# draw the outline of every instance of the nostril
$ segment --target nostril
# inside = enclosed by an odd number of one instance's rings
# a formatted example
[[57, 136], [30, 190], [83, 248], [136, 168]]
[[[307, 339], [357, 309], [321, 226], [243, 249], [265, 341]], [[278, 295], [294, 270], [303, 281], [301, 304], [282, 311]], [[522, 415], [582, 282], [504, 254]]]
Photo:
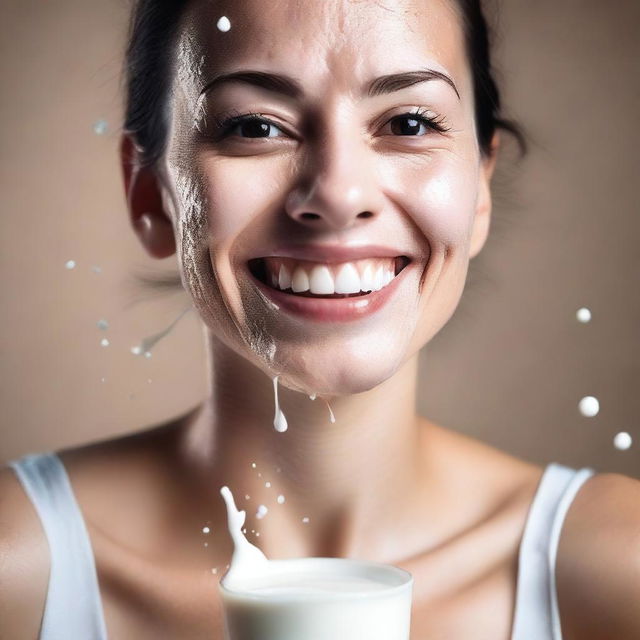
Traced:
[[315, 213], [309, 213], [305, 212], [300, 215], [301, 218], [311, 220], [311, 219], [315, 220], [320, 218], [320, 215]]
[[368, 211], [364, 211], [360, 213], [359, 213], [357, 217], [362, 218], [368, 218], [372, 216], [373, 214], [372, 212]]

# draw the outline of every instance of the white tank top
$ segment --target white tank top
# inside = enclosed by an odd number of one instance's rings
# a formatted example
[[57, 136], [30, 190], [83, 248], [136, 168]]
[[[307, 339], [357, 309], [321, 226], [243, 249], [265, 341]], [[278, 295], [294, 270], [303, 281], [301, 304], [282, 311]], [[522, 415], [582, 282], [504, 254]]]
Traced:
[[[55, 452], [27, 456], [8, 463], [12, 467], [40, 518], [50, 549], [51, 564], [46, 602], [39, 636], [39, 640], [108, 640], [93, 553], [85, 524], [63, 464]], [[515, 612], [510, 640], [562, 640], [555, 582], [555, 561], [562, 524], [571, 503], [584, 481], [595, 473], [589, 467], [577, 470], [552, 462], [545, 469], [529, 511], [520, 547]]]

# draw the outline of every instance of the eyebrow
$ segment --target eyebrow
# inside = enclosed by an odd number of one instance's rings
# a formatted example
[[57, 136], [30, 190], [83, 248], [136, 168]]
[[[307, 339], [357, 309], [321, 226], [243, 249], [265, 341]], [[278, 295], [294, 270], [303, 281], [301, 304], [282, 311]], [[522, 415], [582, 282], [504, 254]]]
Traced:
[[[234, 72], [219, 74], [207, 83], [201, 91], [200, 96], [204, 95], [225, 82], [239, 82], [255, 86], [299, 100], [304, 95], [304, 91], [299, 82], [290, 76], [261, 71], [245, 70], [239, 70]], [[453, 80], [445, 73], [431, 69], [423, 69], [392, 74], [384, 75], [371, 81], [366, 90], [366, 96], [373, 97], [388, 94], [411, 86], [418, 83], [434, 80], [441, 80], [447, 83], [455, 92], [459, 100], [460, 95]]]

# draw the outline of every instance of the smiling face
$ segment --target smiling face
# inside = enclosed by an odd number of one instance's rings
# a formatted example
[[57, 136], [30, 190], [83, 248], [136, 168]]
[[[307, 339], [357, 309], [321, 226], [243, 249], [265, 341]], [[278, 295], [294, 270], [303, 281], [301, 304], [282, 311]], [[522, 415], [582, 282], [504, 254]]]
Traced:
[[[289, 388], [332, 395], [366, 391], [388, 378], [447, 323], [462, 294], [470, 257], [478, 252], [486, 239], [490, 207], [488, 184], [493, 161], [481, 157], [476, 136], [472, 84], [459, 17], [453, 4], [439, 0], [390, 0], [377, 3], [342, 0], [270, 3], [268, 13], [262, 0], [235, 2], [193, 2], [182, 21], [176, 52], [169, 143], [161, 170], [165, 184], [164, 203], [173, 223], [183, 280], [210, 332]], [[223, 32], [216, 26], [221, 16], [229, 17], [231, 29]]]

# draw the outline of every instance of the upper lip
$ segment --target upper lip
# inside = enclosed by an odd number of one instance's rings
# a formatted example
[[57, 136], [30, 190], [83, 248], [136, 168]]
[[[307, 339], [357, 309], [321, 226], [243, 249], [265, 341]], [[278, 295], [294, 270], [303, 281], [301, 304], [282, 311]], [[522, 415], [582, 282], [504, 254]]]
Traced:
[[344, 262], [366, 258], [407, 256], [411, 257], [407, 252], [396, 248], [378, 245], [360, 245], [356, 246], [334, 245], [300, 244], [281, 246], [253, 256], [253, 258], [276, 257], [281, 257], [329, 263], [334, 262]]

